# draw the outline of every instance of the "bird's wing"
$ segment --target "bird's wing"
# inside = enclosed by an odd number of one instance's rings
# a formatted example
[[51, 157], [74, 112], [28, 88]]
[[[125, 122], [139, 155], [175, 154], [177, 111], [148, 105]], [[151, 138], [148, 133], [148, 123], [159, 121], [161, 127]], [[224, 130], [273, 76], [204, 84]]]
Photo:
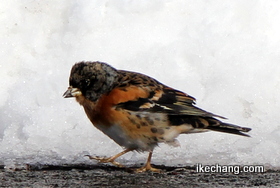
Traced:
[[201, 109], [195, 106], [195, 98], [187, 94], [169, 87], [165, 86], [160, 92], [162, 92], [161, 97], [153, 99], [152, 100], [158, 107], [162, 108], [163, 111], [171, 115], [189, 115], [207, 117], [217, 117], [224, 118], [224, 117], [217, 115], [214, 114]]
[[131, 90], [138, 91], [143, 94], [140, 96], [136, 96], [127, 101], [124, 101], [116, 105], [116, 107], [132, 111], [144, 111], [158, 113], [166, 113], [169, 115], [186, 115], [208, 117], [217, 117], [224, 118], [224, 117], [205, 111], [195, 106], [195, 98], [187, 94], [164, 85], [152, 78], [138, 73], [123, 71], [119, 71], [120, 76], [118, 81], [119, 85], [118, 84], [117, 88], [123, 90]]

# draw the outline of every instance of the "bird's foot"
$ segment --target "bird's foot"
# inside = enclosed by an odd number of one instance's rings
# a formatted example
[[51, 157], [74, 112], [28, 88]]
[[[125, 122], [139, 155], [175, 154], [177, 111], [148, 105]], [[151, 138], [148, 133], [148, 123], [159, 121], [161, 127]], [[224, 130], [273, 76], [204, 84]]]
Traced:
[[150, 171], [152, 172], [161, 173], [162, 171], [162, 170], [155, 168], [154, 168], [149, 165], [146, 165], [142, 167], [134, 170], [134, 172], [139, 173]]
[[111, 163], [116, 166], [119, 167], [123, 168], [124, 166], [118, 162], [114, 161], [114, 158], [110, 157], [110, 158], [101, 157], [86, 155], [84, 155], [90, 158], [88, 159], [93, 159], [98, 161], [100, 163]]

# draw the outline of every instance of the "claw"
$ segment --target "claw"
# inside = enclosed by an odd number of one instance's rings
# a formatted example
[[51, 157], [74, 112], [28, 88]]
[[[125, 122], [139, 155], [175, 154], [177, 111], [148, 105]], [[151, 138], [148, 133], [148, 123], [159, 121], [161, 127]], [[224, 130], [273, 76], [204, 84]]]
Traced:
[[119, 167], [124, 167], [123, 165], [118, 162], [114, 161], [114, 158], [110, 157], [112, 158], [98, 157], [96, 156], [84, 155], [90, 158], [88, 159], [93, 159], [98, 161], [100, 163], [111, 163], [116, 166]]
[[162, 171], [162, 170], [155, 168], [154, 168], [150, 166], [146, 166], [133, 170], [137, 173], [140, 173], [148, 171], [159, 173], [163, 172]]

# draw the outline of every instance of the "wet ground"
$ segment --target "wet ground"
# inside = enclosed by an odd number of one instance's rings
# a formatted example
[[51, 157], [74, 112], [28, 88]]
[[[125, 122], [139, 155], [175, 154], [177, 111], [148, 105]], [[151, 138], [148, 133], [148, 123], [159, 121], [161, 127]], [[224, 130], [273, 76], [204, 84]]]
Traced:
[[28, 170], [13, 170], [0, 168], [0, 187], [166, 187], [170, 188], [191, 187], [280, 187], [280, 170], [267, 170], [263, 173], [241, 173], [237, 175], [232, 173], [197, 173], [195, 167], [182, 167], [178, 168], [174, 167], [158, 166], [155, 167], [160, 168], [164, 171], [161, 173], [155, 173], [149, 172], [135, 174], [131, 170], [104, 165], [94, 165], [90, 166], [78, 165], [72, 166], [74, 165], [52, 166], [48, 165], [44, 166], [31, 166], [27, 166]]

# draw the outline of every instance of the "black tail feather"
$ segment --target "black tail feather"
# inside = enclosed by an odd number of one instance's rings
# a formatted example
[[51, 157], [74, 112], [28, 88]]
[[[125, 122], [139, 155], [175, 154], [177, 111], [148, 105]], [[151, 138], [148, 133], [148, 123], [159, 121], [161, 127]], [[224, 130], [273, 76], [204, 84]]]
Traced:
[[252, 129], [251, 128], [236, 126], [238, 125], [229, 124], [225, 123], [221, 123], [221, 124], [217, 126], [218, 125], [211, 125], [207, 127], [207, 129], [215, 131], [227, 133], [239, 135], [244, 136], [251, 137], [247, 134], [243, 133], [244, 132], [248, 132]]
[[251, 128], [243, 127], [227, 123], [223, 123], [223, 122], [215, 118], [211, 117], [194, 116], [184, 115], [169, 115], [168, 118], [170, 122], [173, 126], [179, 126], [184, 124], [188, 124], [193, 126], [193, 128], [198, 130], [199, 129], [210, 130], [227, 133], [244, 136], [251, 137], [243, 132], [248, 132], [252, 129]]

